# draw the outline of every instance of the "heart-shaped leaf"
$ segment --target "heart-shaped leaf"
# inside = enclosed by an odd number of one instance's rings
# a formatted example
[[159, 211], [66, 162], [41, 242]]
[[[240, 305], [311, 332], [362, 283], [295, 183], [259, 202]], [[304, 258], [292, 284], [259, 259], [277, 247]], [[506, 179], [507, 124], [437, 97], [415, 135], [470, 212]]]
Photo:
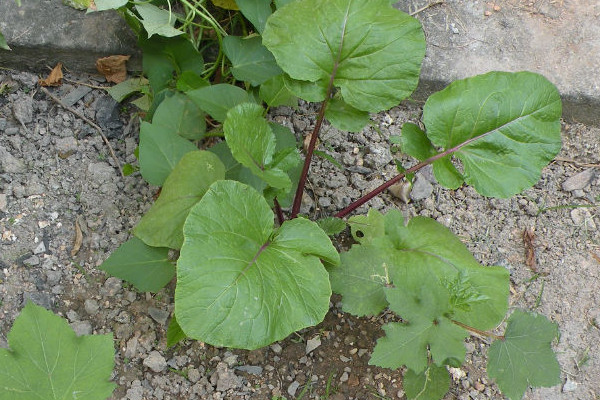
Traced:
[[358, 110], [373, 112], [385, 110], [396, 105], [416, 88], [422, 59], [425, 53], [425, 39], [420, 23], [415, 19], [391, 6], [389, 0], [360, 1], [356, 0], [305, 0], [290, 3], [278, 10], [268, 19], [263, 36], [263, 43], [272, 52], [281, 68], [294, 79], [315, 82], [320, 81], [329, 82], [332, 77], [334, 86], [340, 89], [344, 101]]
[[194, 151], [185, 154], [180, 160], [164, 183], [160, 196], [150, 209], [142, 218], [134, 230], [134, 234], [150, 246], [179, 249], [183, 242], [183, 226], [189, 211], [202, 197], [212, 183], [225, 178], [225, 167], [216, 155], [207, 151]]
[[242, 81], [246, 81], [255, 86], [259, 85], [273, 77], [282, 74], [281, 70], [278, 66], [272, 54], [262, 44], [261, 38], [257, 36], [247, 38], [243, 38], [235, 36], [228, 36], [223, 39], [223, 51], [232, 63], [232, 72], [235, 78]]
[[319, 259], [332, 264], [339, 264], [339, 256], [328, 237], [315, 223], [302, 218], [287, 221], [279, 228], [274, 228], [274, 215], [264, 198], [251, 187], [235, 181], [218, 181], [213, 184], [199, 203], [191, 210], [184, 226], [184, 240], [177, 268], [178, 283], [175, 294], [175, 312], [178, 323], [187, 336], [215, 345], [249, 349], [259, 348], [281, 339], [299, 329], [319, 323], [327, 312], [331, 291], [327, 272]]
[[225, 84], [217, 84], [190, 91], [186, 93], [198, 106], [216, 120], [220, 122], [224, 122], [228, 111], [236, 105], [250, 101], [249, 97], [246, 91], [236, 86]]
[[[529, 72], [510, 73], [506, 72], [491, 72], [486, 74], [454, 82], [445, 89], [429, 97], [425, 105], [423, 119], [429, 140], [444, 150], [460, 147], [454, 154], [462, 163], [462, 177], [467, 184], [472, 185], [481, 195], [497, 197], [509, 197], [536, 183], [540, 179], [541, 170], [556, 156], [561, 146], [560, 130], [561, 104], [560, 96], [554, 85], [541, 75]], [[436, 177], [441, 184], [450, 187], [455, 187], [458, 171], [447, 165], [444, 169], [448, 177], [436, 170]]]
[[206, 130], [205, 115], [191, 99], [183, 94], [177, 92], [171, 96], [164, 99], [157, 108], [153, 117], [153, 124], [163, 127], [166, 131], [171, 132], [189, 140], [197, 140], [202, 138]]
[[66, 321], [43, 308], [28, 302], [16, 320], [8, 335], [9, 349], [0, 349], [0, 400], [29, 400], [33, 399], [66, 400], [74, 399], [103, 400], [111, 395], [116, 385], [109, 381], [114, 365], [114, 351], [112, 335], [77, 336]]

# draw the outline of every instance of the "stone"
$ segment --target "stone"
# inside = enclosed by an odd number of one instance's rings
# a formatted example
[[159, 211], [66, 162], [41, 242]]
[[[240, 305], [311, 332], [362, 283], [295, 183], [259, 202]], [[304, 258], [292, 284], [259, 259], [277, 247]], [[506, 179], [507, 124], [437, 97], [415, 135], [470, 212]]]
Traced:
[[567, 376], [567, 379], [562, 389], [564, 393], [572, 392], [576, 390], [579, 384], [576, 382], [572, 380]]
[[190, 382], [195, 383], [199, 381], [201, 377], [200, 371], [198, 369], [194, 368], [190, 368], [187, 372], [187, 375]]
[[46, 247], [44, 242], [42, 240], [35, 248], [33, 251], [34, 254], [38, 255], [46, 252]]
[[95, 163], [90, 163], [88, 166], [88, 175], [91, 180], [95, 183], [99, 184], [103, 184], [110, 181], [114, 179], [115, 177], [114, 169], [108, 163], [104, 162], [99, 162]]
[[32, 122], [33, 118], [33, 100], [30, 95], [26, 95], [21, 97], [13, 102], [13, 114], [16, 119], [23, 125]]
[[62, 277], [62, 273], [59, 271], [47, 270], [49, 271], [45, 271], [46, 277], [46, 281], [48, 285], [53, 286], [57, 285], [60, 281]]
[[215, 373], [211, 379], [211, 383], [214, 377], [216, 388], [216, 390], [220, 392], [224, 392], [231, 389], [236, 389], [242, 387], [242, 382], [240, 378], [236, 376], [234, 372], [223, 362], [218, 362]]
[[164, 371], [167, 367], [167, 363], [165, 358], [157, 351], [153, 351], [143, 360], [143, 365], [155, 372], [160, 372]]
[[104, 284], [103, 291], [107, 296], [114, 296], [119, 293], [123, 290], [122, 285], [122, 280], [118, 278], [114, 277], [109, 277], [105, 282]]
[[305, 352], [305, 354], [309, 354], [310, 353], [321, 345], [321, 341], [319, 336], [315, 336], [314, 338], [307, 340]]
[[2, 170], [7, 173], [22, 173], [26, 172], [26, 167], [23, 161], [18, 159], [12, 155], [9, 151], [4, 148], [0, 146], [0, 173]]
[[278, 343], [275, 343], [270, 346], [272, 351], [277, 354], [280, 354], [282, 350], [282, 346]]
[[590, 184], [591, 180], [595, 177], [595, 172], [593, 168], [590, 168], [585, 170], [570, 177], [563, 182], [562, 186], [563, 190], [568, 191], [582, 190], [583, 189]]
[[141, 386], [141, 382], [138, 380], [134, 380], [130, 389], [127, 390], [126, 394], [126, 398], [129, 400], [143, 400], [143, 387]]
[[95, 315], [98, 311], [99, 310], [99, 306], [97, 301], [92, 299], [86, 299], [84, 303], [84, 308], [87, 314], [91, 315]]
[[161, 325], [165, 325], [167, 320], [169, 316], [170, 315], [168, 311], [166, 311], [152, 307], [148, 307], [148, 312], [152, 319], [161, 324]]
[[413, 183], [411, 190], [410, 197], [413, 201], [417, 201], [422, 200], [428, 198], [432, 194], [433, 190], [433, 185], [425, 178], [421, 175], [417, 174]]
[[131, 359], [136, 356], [138, 347], [138, 338], [135, 336], [133, 337], [127, 341], [126, 347], [124, 355], [125, 357]]
[[263, 368], [259, 366], [243, 365], [235, 367], [235, 369], [246, 373], [259, 376], [262, 375], [263, 369]]
[[293, 381], [288, 387], [287, 390], [287, 392], [290, 396], [294, 397], [300, 385], [301, 384], [297, 381]]
[[8, 207], [7, 196], [6, 194], [0, 194], [0, 212], [6, 212], [8, 211]]
[[91, 92], [92, 88], [88, 86], [80, 85], [82, 86], [78, 86], [67, 94], [62, 97], [61, 100], [66, 106], [71, 107], [74, 105], [82, 98], [87, 94]]
[[49, 310], [53, 307], [53, 300], [50, 294], [43, 292], [23, 292], [23, 307], [28, 302], [26, 301], [31, 301], [35, 304], [43, 307]]
[[571, 210], [570, 215], [573, 222], [576, 226], [594, 230], [597, 228], [592, 215], [588, 209], [584, 208], [575, 208]]
[[72, 328], [75, 332], [77, 336], [87, 335], [91, 335], [92, 333], [92, 327], [90, 322], [88, 321], [75, 321], [70, 324]]
[[63, 159], [67, 158], [73, 154], [77, 151], [78, 144], [77, 140], [73, 137], [66, 137], [62, 138], [58, 138], [56, 141], [55, 146], [59, 157]]
[[30, 267], [36, 266], [40, 264], [40, 260], [38, 256], [34, 255], [30, 256], [32, 257], [29, 257], [23, 261], [23, 264]]

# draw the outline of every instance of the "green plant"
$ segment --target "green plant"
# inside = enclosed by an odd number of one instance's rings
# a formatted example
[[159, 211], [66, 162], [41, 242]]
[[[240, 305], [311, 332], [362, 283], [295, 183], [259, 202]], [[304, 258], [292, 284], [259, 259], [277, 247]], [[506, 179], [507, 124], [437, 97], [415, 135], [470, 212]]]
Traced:
[[28, 400], [35, 398], [63, 400], [72, 399], [106, 399], [113, 391], [116, 385], [109, 381], [114, 364], [114, 351], [112, 335], [98, 335], [77, 337], [66, 321], [41, 307], [28, 302], [14, 323], [8, 337], [10, 349], [0, 349], [0, 399], [5, 400], [13, 399]]
[[[183, 36], [188, 20], [152, 4], [138, 5], [122, 0], [116, 6], [139, 34], [147, 78], [117, 85], [110, 92], [120, 99], [138, 89], [148, 101], [147, 120], [141, 124], [139, 151], [140, 174], [151, 184], [163, 187], [157, 201], [134, 229], [134, 237], [115, 252], [100, 268], [130, 282], [140, 290], [157, 291], [176, 275], [175, 313], [166, 336], [169, 346], [186, 337], [221, 346], [255, 349], [270, 344], [299, 329], [320, 323], [327, 311], [332, 290], [343, 295], [344, 310], [357, 315], [374, 315], [388, 308], [403, 320], [385, 325], [386, 336], [378, 341], [370, 363], [391, 368], [408, 367], [403, 383], [408, 397], [415, 399], [441, 398], [448, 390], [450, 380], [445, 365], [459, 366], [465, 358], [464, 339], [471, 333], [492, 338], [488, 371], [507, 395], [519, 399], [528, 386], [548, 386], [559, 383], [560, 370], [551, 346], [558, 328], [543, 316], [516, 310], [508, 318], [504, 335], [497, 332], [507, 315], [509, 278], [505, 268], [480, 266], [456, 236], [434, 220], [418, 217], [406, 222], [396, 210], [383, 215], [371, 209], [366, 216], [353, 216], [347, 221], [356, 244], [339, 255], [329, 237], [346, 228], [343, 218], [393, 184], [430, 164], [439, 183], [453, 190], [467, 183], [485, 197], [509, 197], [536, 183], [542, 170], [560, 150], [561, 100], [554, 86], [539, 74], [494, 72], [455, 82], [426, 100], [422, 120], [425, 129], [407, 122], [396, 145], [418, 162], [408, 169], [400, 165], [398, 175], [329, 218], [316, 223], [298, 215], [320, 128], [326, 119], [340, 130], [359, 131], [369, 123], [369, 114], [386, 110], [408, 97], [416, 87], [426, 44], [419, 21], [391, 7], [390, 1], [318, 0], [275, 1], [275, 13], [266, 1], [245, 1], [241, 11], [256, 31], [246, 37], [218, 34], [219, 55], [207, 71], [196, 39]], [[297, 98], [321, 104], [302, 166], [295, 136], [286, 127], [265, 120], [268, 107], [296, 104]], [[211, 136], [225, 138], [207, 150], [198, 150], [198, 143]], [[209, 82], [219, 61], [226, 83]], [[176, 268], [168, 257], [169, 249], [180, 250]], [[96, 0], [97, 5], [115, 4], [115, 0]], [[222, 50], [232, 64], [219, 59]]]

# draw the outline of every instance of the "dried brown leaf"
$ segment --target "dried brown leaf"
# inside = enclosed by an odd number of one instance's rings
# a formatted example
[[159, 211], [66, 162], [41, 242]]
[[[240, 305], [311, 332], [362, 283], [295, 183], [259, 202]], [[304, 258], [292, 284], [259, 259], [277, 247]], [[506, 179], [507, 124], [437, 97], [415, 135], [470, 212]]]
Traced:
[[70, 254], [73, 257], [78, 253], [82, 245], [83, 238], [83, 234], [78, 221], [76, 218], [75, 223], [75, 235], [74, 244]]
[[115, 55], [97, 59], [96, 64], [97, 70], [105, 77], [108, 82], [120, 83], [126, 80], [127, 76], [126, 62], [129, 60], [130, 56], [120, 55]]
[[525, 258], [526, 258], [525, 262], [528, 267], [533, 271], [537, 273], [538, 272], [536, 263], [536, 259], [534, 243], [535, 235], [535, 228], [531, 227], [532, 228], [526, 228], [523, 232], [523, 238], [525, 246], [525, 253], [526, 251]]
[[40, 85], [45, 87], [52, 86], [61, 86], [63, 77], [62, 67], [62, 63], [58, 63], [51, 71], [46, 79], [40, 79], [38, 82]]

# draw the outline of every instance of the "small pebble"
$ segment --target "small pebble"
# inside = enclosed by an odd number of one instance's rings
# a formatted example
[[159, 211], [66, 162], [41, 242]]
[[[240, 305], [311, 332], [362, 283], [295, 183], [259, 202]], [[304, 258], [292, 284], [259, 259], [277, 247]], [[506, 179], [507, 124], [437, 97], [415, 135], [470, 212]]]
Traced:
[[310, 353], [321, 345], [321, 341], [319, 336], [315, 336], [314, 338], [308, 340], [306, 344], [305, 354], [309, 354]]
[[164, 357], [157, 351], [153, 351], [143, 360], [143, 365], [149, 368], [155, 372], [160, 372], [164, 371], [167, 367], [167, 363]]
[[570, 177], [563, 182], [562, 186], [563, 190], [568, 191], [580, 190], [585, 188], [591, 181], [595, 177], [595, 172], [593, 168], [590, 168]]

